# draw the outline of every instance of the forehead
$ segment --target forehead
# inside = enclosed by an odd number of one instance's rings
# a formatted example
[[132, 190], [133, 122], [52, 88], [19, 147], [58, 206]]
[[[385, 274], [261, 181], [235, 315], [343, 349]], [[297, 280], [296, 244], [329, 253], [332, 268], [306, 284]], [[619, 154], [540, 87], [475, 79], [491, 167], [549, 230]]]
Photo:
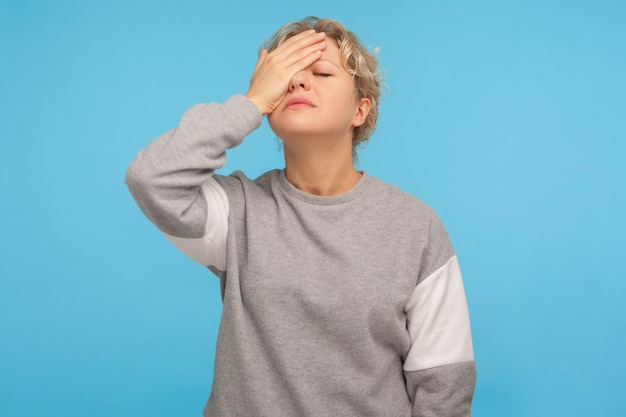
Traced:
[[343, 69], [343, 61], [339, 47], [337, 41], [333, 38], [327, 38], [327, 46], [325, 50], [321, 53], [320, 61], [329, 61], [333, 63]]

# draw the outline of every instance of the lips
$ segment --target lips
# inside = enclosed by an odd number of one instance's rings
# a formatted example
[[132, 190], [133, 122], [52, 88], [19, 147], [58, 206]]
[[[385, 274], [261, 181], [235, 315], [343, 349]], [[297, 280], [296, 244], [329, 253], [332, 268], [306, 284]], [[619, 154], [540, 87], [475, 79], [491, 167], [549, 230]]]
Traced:
[[300, 97], [294, 97], [287, 102], [283, 109], [294, 109], [301, 108], [314, 107], [314, 105], [308, 100], [304, 98]]

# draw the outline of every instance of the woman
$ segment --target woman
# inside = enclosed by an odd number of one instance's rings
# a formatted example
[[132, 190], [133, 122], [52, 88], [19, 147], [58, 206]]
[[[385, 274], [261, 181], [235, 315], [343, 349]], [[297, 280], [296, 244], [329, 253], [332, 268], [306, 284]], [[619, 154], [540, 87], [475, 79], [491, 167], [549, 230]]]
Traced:
[[[173, 243], [193, 259], [210, 268], [220, 278], [223, 303], [212, 391], [203, 415], [209, 416], [469, 416], [475, 381], [475, 371], [467, 307], [457, 260], [442, 224], [434, 212], [419, 200], [354, 168], [353, 149], [369, 137], [375, 126], [380, 83], [375, 58], [338, 21], [309, 18], [283, 26], [262, 50], [245, 96], [236, 95], [223, 103], [196, 104], [184, 114], [178, 127], [162, 135], [141, 151], [127, 171], [127, 184], [142, 210]], [[285, 169], [270, 171], [252, 181], [239, 171], [227, 177], [213, 173], [225, 163], [225, 150], [240, 144], [259, 125], [264, 114], [284, 146]]]

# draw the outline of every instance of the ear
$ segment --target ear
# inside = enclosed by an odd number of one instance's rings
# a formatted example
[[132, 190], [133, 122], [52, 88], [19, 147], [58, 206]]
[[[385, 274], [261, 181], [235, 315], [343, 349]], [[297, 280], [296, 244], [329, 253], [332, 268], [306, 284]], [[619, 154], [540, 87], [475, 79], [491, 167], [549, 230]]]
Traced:
[[366, 98], [361, 98], [357, 104], [357, 109], [356, 107], [355, 113], [352, 120], [352, 125], [355, 127], [361, 126], [366, 120], [369, 113], [371, 107], [371, 103], [370, 99]]

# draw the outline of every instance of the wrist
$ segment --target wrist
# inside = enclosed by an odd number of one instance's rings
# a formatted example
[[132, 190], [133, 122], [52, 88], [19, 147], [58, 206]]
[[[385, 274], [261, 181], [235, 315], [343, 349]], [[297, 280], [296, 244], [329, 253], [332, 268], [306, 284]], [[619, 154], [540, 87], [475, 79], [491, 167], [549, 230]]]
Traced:
[[258, 109], [262, 116], [264, 116], [270, 113], [272, 111], [268, 111], [264, 105], [263, 101], [259, 99], [255, 96], [251, 94], [247, 93], [244, 96], [250, 100]]

